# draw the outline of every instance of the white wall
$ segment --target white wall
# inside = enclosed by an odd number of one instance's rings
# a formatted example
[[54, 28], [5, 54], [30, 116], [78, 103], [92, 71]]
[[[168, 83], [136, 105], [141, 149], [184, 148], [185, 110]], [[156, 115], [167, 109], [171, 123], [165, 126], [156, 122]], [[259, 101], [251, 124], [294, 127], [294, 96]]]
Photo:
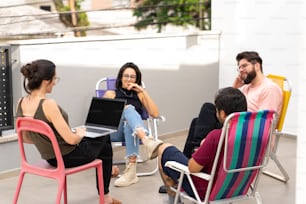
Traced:
[[13, 5], [24, 3], [25, 3], [25, 0], [1, 0], [0, 6]]
[[[107, 76], [116, 76], [120, 66], [128, 61], [135, 62], [142, 71], [146, 88], [158, 106], [161, 114], [166, 117], [166, 121], [159, 125], [159, 135], [185, 130], [189, 127], [191, 121], [198, 113], [204, 101], [212, 101], [218, 89], [219, 45], [219, 33], [213, 32], [201, 32], [193, 34], [166, 35], [162, 34], [126, 36], [108, 36], [77, 38], [67, 38], [45, 39], [18, 41], [11, 41], [12, 62], [13, 94], [14, 107], [18, 100], [24, 93], [22, 86], [22, 78], [20, 72], [20, 66], [37, 59], [50, 59], [57, 65], [57, 75], [62, 79], [55, 87], [49, 97], [54, 98], [69, 115], [69, 121], [72, 126], [83, 124], [91, 98], [95, 93], [96, 82], [101, 78]], [[14, 152], [18, 151], [17, 142], [13, 142], [0, 144], [0, 161], [5, 161], [0, 164], [0, 172], [20, 167], [20, 163]], [[8, 160], [7, 155], [12, 155]]]
[[[84, 120], [91, 97], [94, 95], [96, 82], [101, 78], [107, 76], [116, 76], [118, 70], [125, 62], [134, 62], [142, 69], [143, 79], [151, 96], [158, 105], [161, 113], [168, 119], [160, 128], [160, 133], [169, 133], [188, 128], [191, 120], [196, 116], [203, 102], [208, 101], [212, 102], [218, 88], [219, 46], [219, 32], [202, 32], [197, 33], [170, 35], [158, 34], [146, 35], [102, 36], [98, 37], [46, 39], [19, 41], [10, 41], [13, 48], [12, 57], [15, 62], [13, 66], [13, 91], [14, 105], [22, 94], [20, 71], [20, 66], [36, 59], [49, 59], [57, 65], [57, 73], [61, 80], [51, 95], [68, 112], [70, 117], [69, 121], [72, 126], [80, 125]], [[72, 103], [70, 99], [76, 99], [77, 103]], [[184, 96], [182, 99], [182, 93], [185, 89]]]
[[284, 0], [277, 1], [231, 0], [224, 0], [222, 1], [212, 1], [212, 29], [222, 31], [221, 44], [219, 82], [220, 87], [231, 85], [236, 73], [236, 64], [235, 57], [238, 52], [246, 50], [254, 50], [258, 51], [263, 59], [264, 71], [265, 74], [272, 73], [286, 76], [291, 81], [293, 89], [291, 100], [289, 104], [287, 115], [284, 127], [284, 131], [297, 135], [298, 142], [297, 171], [296, 203], [305, 203], [305, 199], [303, 194], [306, 190], [305, 184], [306, 172], [302, 165], [306, 165], [306, 161], [305, 112], [305, 82], [306, 72], [305, 74], [306, 38], [306, 18], [305, 14], [306, 4], [303, 0], [290, 1]]

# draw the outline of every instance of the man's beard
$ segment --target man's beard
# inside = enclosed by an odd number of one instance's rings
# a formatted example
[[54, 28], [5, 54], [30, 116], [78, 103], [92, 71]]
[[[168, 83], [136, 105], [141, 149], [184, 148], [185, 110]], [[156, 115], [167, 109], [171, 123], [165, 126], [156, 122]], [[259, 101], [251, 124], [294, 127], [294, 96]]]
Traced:
[[254, 67], [253, 70], [247, 74], [247, 77], [243, 80], [244, 84], [250, 84], [256, 76], [256, 73]]

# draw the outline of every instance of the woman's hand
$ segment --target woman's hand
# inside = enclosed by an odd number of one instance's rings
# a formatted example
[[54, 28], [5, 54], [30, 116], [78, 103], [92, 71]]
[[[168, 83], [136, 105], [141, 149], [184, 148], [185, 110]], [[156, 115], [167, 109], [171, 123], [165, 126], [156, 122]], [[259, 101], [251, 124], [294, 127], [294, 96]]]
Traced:
[[128, 88], [127, 86], [127, 90], [132, 90], [138, 92], [136, 93], [140, 93], [144, 91], [144, 90], [141, 86], [136, 83], [129, 83]]
[[82, 139], [85, 135], [86, 133], [86, 128], [84, 127], [77, 127], [75, 130], [75, 134], [79, 135]]

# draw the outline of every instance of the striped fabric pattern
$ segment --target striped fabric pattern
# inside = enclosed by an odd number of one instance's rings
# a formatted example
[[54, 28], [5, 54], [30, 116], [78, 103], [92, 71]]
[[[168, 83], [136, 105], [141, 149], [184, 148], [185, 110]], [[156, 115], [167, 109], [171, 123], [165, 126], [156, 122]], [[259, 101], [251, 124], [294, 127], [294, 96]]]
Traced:
[[222, 161], [219, 169], [215, 170], [219, 173], [216, 174], [215, 182], [209, 200], [216, 200], [233, 197], [246, 194], [251, 184], [258, 173], [259, 169], [242, 171], [231, 173], [226, 172], [223, 167], [223, 160], [226, 159], [226, 167], [230, 170], [244, 168], [261, 165], [269, 139], [269, 132], [274, 112], [272, 111], [262, 110], [264, 111], [252, 112], [245, 112], [235, 113], [235, 114], [230, 123], [228, 134], [224, 137], [227, 137], [227, 147], [226, 158], [223, 153], [219, 156]]

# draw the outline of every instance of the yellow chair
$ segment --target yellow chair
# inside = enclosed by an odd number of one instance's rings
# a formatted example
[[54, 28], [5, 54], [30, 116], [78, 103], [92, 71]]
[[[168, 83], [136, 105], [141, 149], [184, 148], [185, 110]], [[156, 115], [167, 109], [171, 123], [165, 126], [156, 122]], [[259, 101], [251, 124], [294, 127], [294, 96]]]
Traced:
[[282, 130], [284, 122], [286, 115], [287, 109], [291, 95], [291, 87], [289, 81], [283, 76], [281, 76], [269, 74], [267, 77], [277, 84], [279, 85], [283, 92], [283, 103], [281, 112], [279, 116], [278, 122], [276, 126], [275, 136], [273, 148], [272, 146], [270, 156], [275, 163], [279, 169], [282, 174], [282, 176], [271, 172], [266, 170], [262, 172], [264, 173], [264, 174], [279, 180], [286, 183], [289, 179], [289, 176], [287, 172], [281, 164], [278, 159], [276, 153], [280, 137], [286, 135], [286, 133], [282, 132]]

